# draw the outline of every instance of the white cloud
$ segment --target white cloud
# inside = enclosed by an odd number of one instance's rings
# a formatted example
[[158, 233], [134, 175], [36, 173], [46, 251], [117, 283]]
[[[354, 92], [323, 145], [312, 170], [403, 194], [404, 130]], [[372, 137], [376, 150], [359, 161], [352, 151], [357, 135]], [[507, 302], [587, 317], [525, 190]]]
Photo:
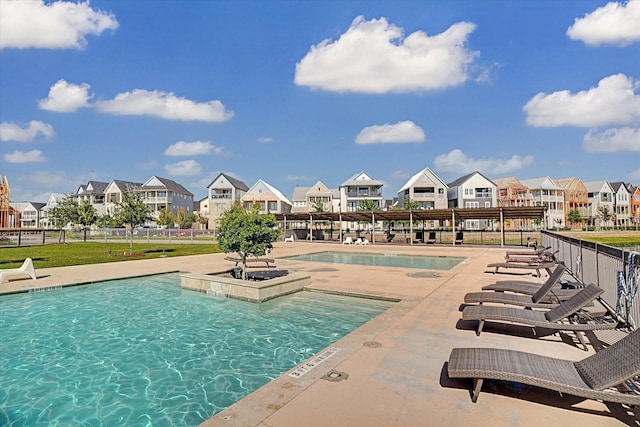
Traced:
[[224, 148], [213, 145], [208, 141], [198, 141], [190, 142], [180, 141], [171, 145], [165, 150], [164, 155], [169, 156], [190, 156], [205, 155], [212, 153], [216, 155], [220, 155], [224, 154]]
[[354, 141], [358, 144], [397, 143], [421, 143], [425, 141], [425, 134], [421, 127], [417, 126], [413, 121], [403, 121], [395, 124], [376, 125], [367, 127], [361, 130]]
[[264, 144], [271, 143], [273, 140], [274, 139], [270, 137], [266, 137], [262, 136], [264, 137], [259, 137], [257, 141], [260, 143]]
[[631, 180], [637, 181], [640, 180], [640, 169], [636, 169], [638, 170], [633, 171], [628, 174], [628, 178]]
[[4, 155], [4, 160], [8, 163], [32, 163], [47, 162], [46, 158], [43, 158], [42, 151], [38, 150], [24, 151], [16, 150], [12, 153], [8, 153]]
[[434, 167], [441, 172], [455, 172], [463, 174], [470, 173], [476, 171], [489, 171], [495, 174], [501, 174], [513, 172], [533, 163], [533, 156], [522, 156], [514, 155], [509, 159], [473, 159], [467, 156], [460, 150], [457, 149], [445, 154], [437, 156], [434, 162]]
[[5, 122], [0, 123], [0, 141], [6, 141], [29, 142], [35, 139], [40, 134], [41, 134], [48, 138], [52, 137], [55, 133], [52, 125], [39, 121], [31, 120], [26, 128], [21, 127], [18, 125], [13, 123]]
[[417, 31], [404, 38], [402, 29], [388, 23], [385, 18], [366, 20], [360, 15], [352, 23], [349, 29], [335, 41], [327, 39], [312, 47], [302, 60], [296, 64], [294, 81], [296, 85], [339, 92], [385, 93], [390, 92], [414, 92], [441, 89], [462, 84], [468, 79], [468, 67], [479, 54], [464, 47], [468, 35], [474, 31], [476, 25], [466, 22], [461, 22], [454, 24], [442, 33], [430, 37], [424, 31]]
[[39, 101], [39, 108], [45, 110], [57, 112], [72, 112], [85, 107], [90, 107], [89, 100], [94, 96], [89, 93], [90, 86], [86, 83], [78, 85], [66, 82], [64, 79], [60, 79], [51, 87], [47, 98]]
[[566, 90], [555, 92], [549, 94], [539, 93], [529, 100], [523, 108], [527, 115], [526, 123], [533, 126], [546, 127], [564, 126], [593, 127], [617, 124], [628, 124], [640, 119], [640, 95], [635, 93], [640, 86], [640, 82], [621, 74], [615, 74], [602, 79], [596, 87], [573, 94]]
[[640, 151], [640, 128], [635, 128], [625, 127], [623, 128], [616, 128], [608, 129], [600, 133], [591, 130], [584, 136], [583, 143], [583, 148], [588, 152], [596, 152], [613, 153], [623, 151]]
[[102, 112], [121, 115], [143, 115], [159, 117], [163, 119], [189, 121], [222, 122], [232, 118], [234, 113], [226, 110], [225, 106], [219, 101], [197, 102], [179, 97], [174, 94], [160, 91], [149, 91], [141, 89], [136, 89], [130, 92], [121, 93], [111, 100], [97, 102], [96, 107]]
[[609, 45], [622, 46], [626, 46], [634, 42], [640, 41], [640, 0], [630, 0], [626, 3], [616, 2], [611, 2], [580, 18], [576, 18], [574, 24], [568, 28], [566, 33], [569, 38], [581, 41], [590, 46]]
[[313, 176], [305, 176], [301, 175], [297, 176], [290, 175], [286, 177], [287, 182], [288, 181], [296, 181], [296, 182], [300, 181], [304, 182], [313, 180], [316, 178]]
[[114, 15], [109, 12], [96, 11], [90, 7], [89, 2], [79, 3], [67, 1], [45, 2], [41, 0], [1, 0], [0, 5], [0, 49], [9, 48], [40, 48], [53, 49], [82, 48], [87, 45], [86, 35], [99, 35], [106, 30], [115, 30], [119, 25]]
[[167, 173], [173, 176], [190, 176], [199, 174], [201, 171], [201, 167], [196, 161], [192, 160], [186, 160], [171, 164], [167, 164], [163, 167]]

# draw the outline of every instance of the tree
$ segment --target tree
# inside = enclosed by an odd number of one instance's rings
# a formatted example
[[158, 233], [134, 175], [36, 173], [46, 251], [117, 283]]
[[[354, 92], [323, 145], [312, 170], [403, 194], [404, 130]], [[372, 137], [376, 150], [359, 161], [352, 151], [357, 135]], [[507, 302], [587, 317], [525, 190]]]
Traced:
[[369, 199], [366, 199], [361, 201], [357, 209], [359, 211], [373, 211], [378, 209], [377, 205], [374, 201]]
[[409, 199], [404, 203], [404, 209], [407, 210], [415, 210], [419, 209], [420, 205], [420, 203], [416, 201], [413, 201]]
[[324, 204], [321, 199], [317, 199], [317, 197], [312, 204], [311, 206], [312, 212], [324, 212], [325, 208]]
[[583, 217], [578, 209], [572, 209], [567, 213], [567, 218], [568, 220], [571, 225], [575, 224], [579, 224], [583, 222], [584, 218]]
[[605, 224], [609, 222], [613, 216], [613, 214], [609, 208], [608, 206], [599, 206], [597, 210], [597, 217], [601, 219], [603, 222]]
[[98, 219], [98, 215], [97, 211], [94, 206], [92, 206], [89, 200], [85, 199], [82, 203], [78, 205], [77, 209], [78, 223], [85, 230], [95, 223]]
[[220, 249], [226, 253], [236, 252], [242, 261], [242, 276], [243, 280], [247, 280], [247, 269], [246, 260], [248, 256], [254, 256], [258, 257], [264, 255], [273, 248], [272, 244], [276, 239], [278, 235], [277, 227], [277, 222], [273, 214], [264, 215], [259, 213], [256, 207], [252, 211], [248, 211], [237, 201], [231, 208], [224, 212], [220, 219], [218, 242]]
[[76, 198], [71, 195], [65, 195], [49, 212], [49, 217], [56, 228], [63, 228], [69, 225], [75, 225], [78, 221], [78, 203]]
[[114, 217], [116, 218], [118, 223], [124, 225], [129, 230], [130, 246], [130, 255], [133, 255], [133, 229], [153, 219], [151, 215], [151, 210], [144, 202], [140, 194], [138, 193], [124, 192], [121, 203], [116, 204]]
[[184, 210], [180, 210], [177, 215], [176, 222], [180, 229], [191, 228], [192, 224], [197, 221], [197, 216], [194, 212], [188, 213]]
[[163, 209], [160, 209], [158, 217], [156, 221], [157, 224], [162, 226], [171, 227], [175, 224], [176, 220], [174, 215], [167, 209], [165, 208], [161, 208]]

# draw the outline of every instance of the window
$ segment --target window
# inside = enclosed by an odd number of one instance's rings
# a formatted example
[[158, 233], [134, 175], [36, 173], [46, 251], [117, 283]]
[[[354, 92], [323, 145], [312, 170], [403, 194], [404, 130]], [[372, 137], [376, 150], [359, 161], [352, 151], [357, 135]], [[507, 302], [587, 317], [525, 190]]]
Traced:
[[465, 188], [464, 191], [464, 195], [467, 196], [473, 196], [475, 193], [475, 189], [473, 188]]
[[272, 202], [274, 201], [270, 202], [269, 201], [268, 207], [269, 205], [269, 212], [277, 212], [277, 202]]
[[469, 230], [476, 230], [480, 229], [480, 224], [479, 220], [466, 220], [465, 223], [465, 228]]
[[479, 208], [479, 202], [475, 201], [469, 201], [465, 202], [465, 208]]

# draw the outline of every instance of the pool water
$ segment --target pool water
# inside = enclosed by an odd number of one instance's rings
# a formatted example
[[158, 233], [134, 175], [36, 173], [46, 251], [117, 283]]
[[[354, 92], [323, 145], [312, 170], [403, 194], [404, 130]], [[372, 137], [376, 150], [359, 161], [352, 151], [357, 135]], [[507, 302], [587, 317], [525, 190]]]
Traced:
[[297, 255], [288, 257], [283, 257], [284, 259], [339, 264], [348, 264], [370, 266], [394, 267], [420, 269], [443, 270], [448, 270], [454, 267], [464, 260], [464, 257], [424, 256], [384, 254], [366, 253], [359, 253], [331, 251]]
[[106, 282], [51, 291], [0, 296], [0, 426], [59, 425], [195, 426], [305, 360], [390, 307], [392, 302], [306, 292], [281, 297], [259, 304], [231, 299], [218, 299], [195, 292], [181, 290], [179, 275], [173, 274]]

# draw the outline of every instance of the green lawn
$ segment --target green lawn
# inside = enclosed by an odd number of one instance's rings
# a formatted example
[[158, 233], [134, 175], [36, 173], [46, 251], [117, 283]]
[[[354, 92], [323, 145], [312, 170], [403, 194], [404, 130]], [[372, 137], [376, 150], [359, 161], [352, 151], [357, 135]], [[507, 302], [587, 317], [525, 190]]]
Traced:
[[134, 243], [133, 247], [134, 255], [129, 257], [129, 243], [95, 243], [89, 242], [87, 243], [74, 243], [16, 247], [0, 247], [0, 269], [20, 267], [25, 258], [32, 258], [36, 268], [44, 268], [123, 261], [145, 259], [159, 258], [163, 256], [172, 257], [216, 253], [221, 252], [216, 244], [200, 244]]

